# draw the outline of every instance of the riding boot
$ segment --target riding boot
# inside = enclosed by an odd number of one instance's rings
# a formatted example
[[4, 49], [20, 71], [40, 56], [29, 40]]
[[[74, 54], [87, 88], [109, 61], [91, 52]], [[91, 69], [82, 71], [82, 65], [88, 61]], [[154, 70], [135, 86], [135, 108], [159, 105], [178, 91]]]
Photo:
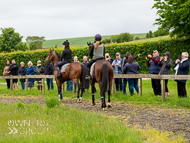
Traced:
[[56, 67], [57, 78], [58, 77], [62, 76], [61, 75], [59, 67]]
[[85, 79], [87, 80], [91, 80], [92, 78], [90, 74], [90, 67], [88, 70], [88, 75], [86, 75]]

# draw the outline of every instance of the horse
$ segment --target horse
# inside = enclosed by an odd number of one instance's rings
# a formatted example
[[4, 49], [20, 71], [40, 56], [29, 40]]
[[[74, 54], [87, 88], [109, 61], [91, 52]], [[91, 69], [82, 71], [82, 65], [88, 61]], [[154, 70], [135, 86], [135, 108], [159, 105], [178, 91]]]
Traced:
[[[105, 60], [98, 60], [94, 65], [93, 72], [93, 76], [91, 80], [90, 80], [92, 92], [92, 105], [95, 105], [95, 96], [94, 98], [95, 88], [94, 88], [96, 81], [98, 84], [100, 89], [101, 101], [101, 106], [103, 109], [103, 111], [106, 107], [105, 97], [105, 93], [108, 92], [108, 107], [111, 107], [111, 102], [110, 97], [112, 85], [113, 78], [114, 74], [112, 65], [107, 61]], [[89, 46], [89, 49], [93, 47], [92, 43], [88, 43], [87, 41], [87, 45]]]
[[[64, 74], [61, 74], [61, 77], [57, 77], [56, 71], [54, 71], [54, 74], [58, 89], [58, 94], [60, 98], [59, 100], [61, 101], [62, 99], [61, 85], [66, 81], [72, 80], [74, 84], [78, 87], [77, 98], [78, 98], [78, 102], [82, 102], [82, 97], [84, 89], [84, 77], [85, 77], [87, 73], [86, 72], [86, 67], [80, 63], [78, 62], [72, 62], [67, 66], [66, 71]], [[50, 49], [50, 52], [48, 56], [45, 60], [46, 63], [53, 61], [54, 67], [56, 67], [56, 64], [60, 62], [61, 59], [60, 58], [61, 56], [56, 52], [55, 51]], [[79, 99], [79, 97], [80, 91], [81, 89], [81, 94]], [[80, 79], [80, 83], [79, 85], [78, 79]]]

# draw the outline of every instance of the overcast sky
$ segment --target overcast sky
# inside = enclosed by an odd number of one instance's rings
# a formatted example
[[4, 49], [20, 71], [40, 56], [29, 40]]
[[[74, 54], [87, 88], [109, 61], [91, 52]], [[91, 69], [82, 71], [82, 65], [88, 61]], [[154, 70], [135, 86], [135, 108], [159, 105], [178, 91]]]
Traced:
[[154, 0], [1, 0], [0, 9], [0, 27], [3, 28], [12, 27], [24, 37], [24, 40], [28, 36], [45, 36], [46, 40], [53, 39], [60, 39], [65, 38], [78, 37], [93, 36], [98, 33], [102, 35], [110, 35], [119, 34], [124, 32], [135, 33], [146, 33], [150, 30], [155, 31], [157, 28], [157, 26], [152, 26], [156, 18], [156, 10], [150, 8], [154, 5]]

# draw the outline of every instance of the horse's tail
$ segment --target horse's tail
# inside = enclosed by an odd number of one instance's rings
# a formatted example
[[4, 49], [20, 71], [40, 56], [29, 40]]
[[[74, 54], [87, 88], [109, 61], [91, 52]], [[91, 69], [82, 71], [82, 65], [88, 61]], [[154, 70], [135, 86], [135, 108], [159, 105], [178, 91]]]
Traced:
[[107, 64], [105, 62], [102, 67], [102, 79], [101, 92], [104, 93], [107, 91], [109, 76], [109, 68]]
[[[86, 75], [90, 74], [89, 73], [87, 68], [82, 64], [81, 65], [81, 71], [82, 69], [81, 74], [81, 79], [82, 77], [84, 82]], [[84, 87], [84, 86], [83, 85], [83, 87]]]

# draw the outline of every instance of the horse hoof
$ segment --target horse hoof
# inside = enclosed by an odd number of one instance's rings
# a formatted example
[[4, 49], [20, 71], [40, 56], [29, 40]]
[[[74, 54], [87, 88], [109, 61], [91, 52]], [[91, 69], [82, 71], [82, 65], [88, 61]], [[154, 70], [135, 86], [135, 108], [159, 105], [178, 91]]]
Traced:
[[62, 99], [59, 99], [59, 101], [62, 101]]
[[110, 102], [109, 104], [108, 102], [108, 108], [111, 108], [112, 107]]
[[105, 109], [107, 108], [103, 108], [103, 111], [107, 110]]

